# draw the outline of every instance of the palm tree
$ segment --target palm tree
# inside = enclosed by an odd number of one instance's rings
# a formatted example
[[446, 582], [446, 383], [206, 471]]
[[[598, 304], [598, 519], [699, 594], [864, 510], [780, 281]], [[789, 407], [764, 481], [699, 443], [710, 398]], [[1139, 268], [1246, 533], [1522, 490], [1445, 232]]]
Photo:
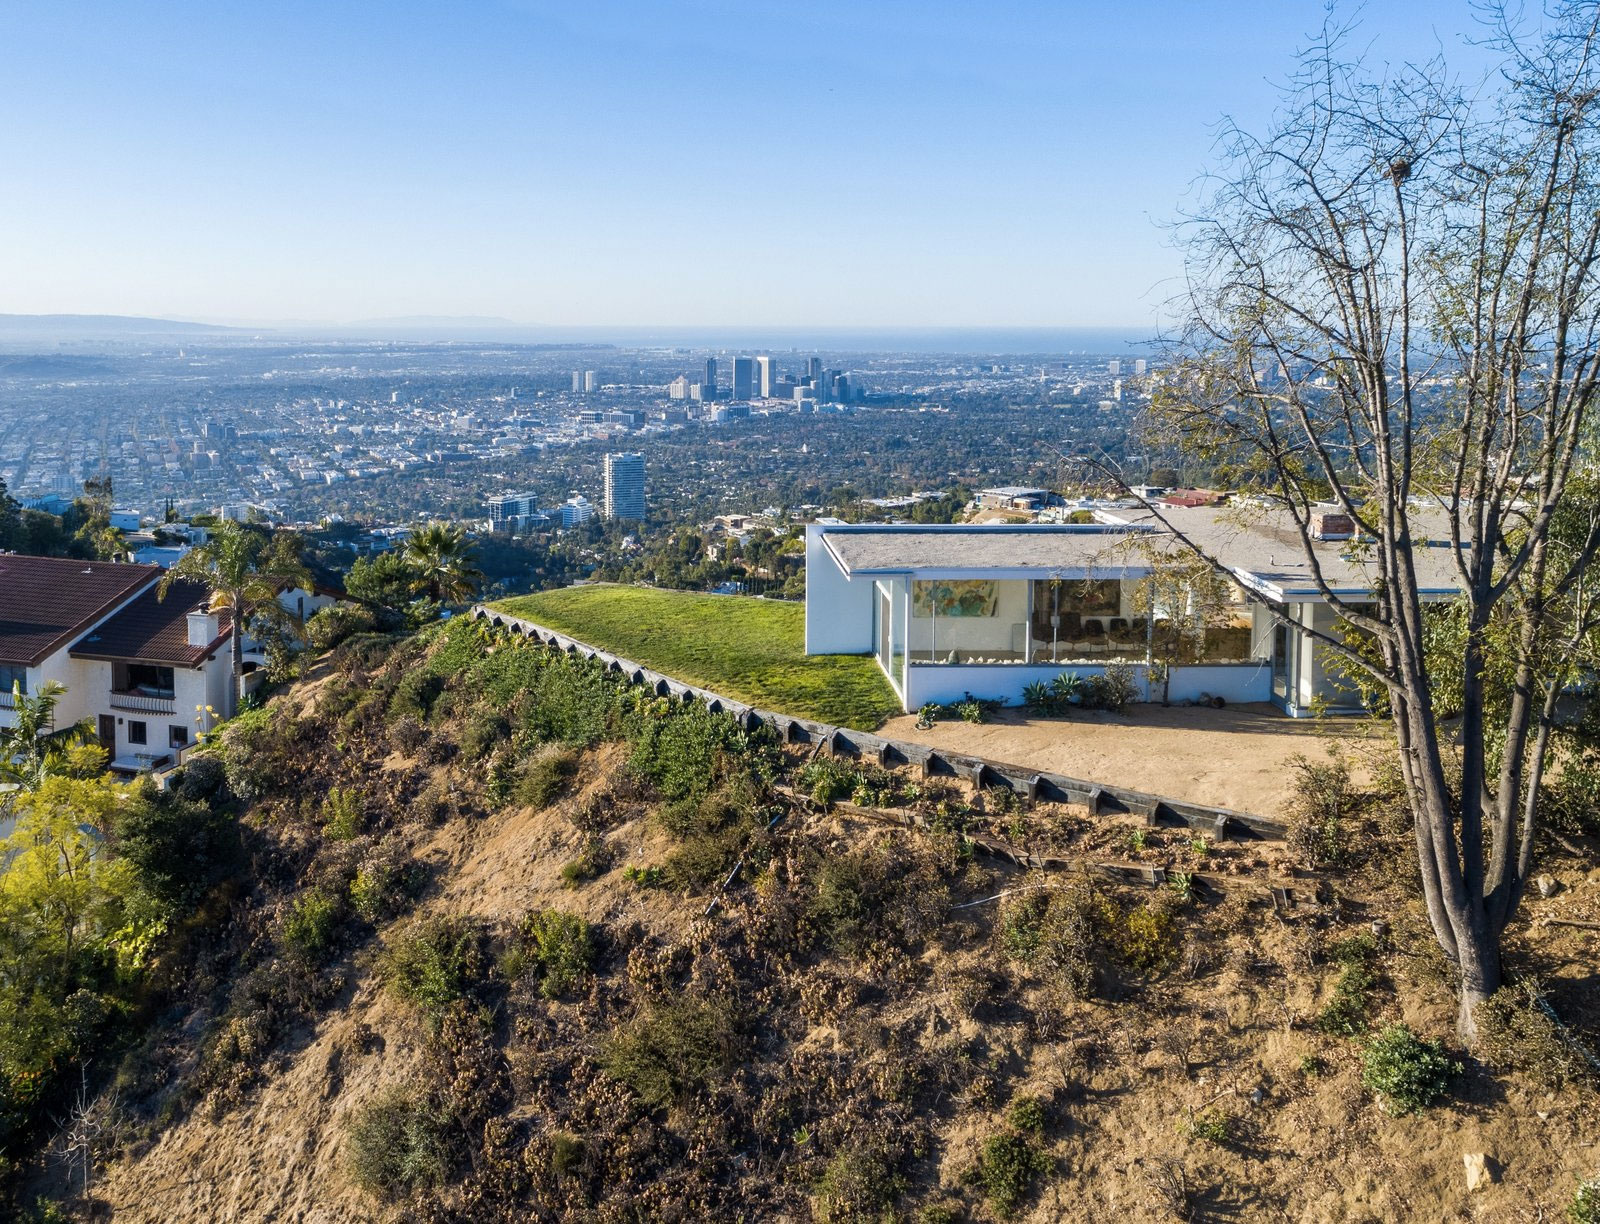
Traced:
[[288, 532], [270, 534], [232, 522], [222, 522], [206, 542], [188, 551], [165, 573], [158, 591], [163, 600], [174, 582], [184, 578], [202, 582], [211, 590], [210, 611], [228, 611], [232, 626], [231, 641], [232, 694], [236, 708], [243, 680], [243, 634], [253, 618], [281, 624], [294, 619], [277, 601], [282, 590], [300, 587], [309, 589], [312, 579], [299, 557], [299, 538]]
[[14, 684], [12, 698], [15, 715], [15, 726], [0, 729], [0, 783], [26, 790], [36, 789], [46, 776], [64, 771], [66, 749], [92, 738], [92, 728], [87, 719], [62, 729], [54, 728], [54, 714], [57, 703], [67, 689], [56, 681], [47, 681], [36, 694], [23, 695], [20, 683]]
[[463, 603], [472, 598], [485, 577], [477, 565], [464, 527], [435, 521], [414, 532], [406, 546], [405, 557], [415, 573], [414, 590], [436, 602]]

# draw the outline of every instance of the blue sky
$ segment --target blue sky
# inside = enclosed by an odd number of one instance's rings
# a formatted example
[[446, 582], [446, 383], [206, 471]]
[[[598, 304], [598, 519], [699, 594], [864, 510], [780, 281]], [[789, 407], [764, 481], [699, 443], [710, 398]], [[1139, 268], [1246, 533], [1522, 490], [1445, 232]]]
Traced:
[[[1160, 3], [681, 0], [670, 2], [488, 0], [418, 3], [160, 3], [0, 0], [0, 312], [109, 312], [227, 320], [348, 320], [399, 315], [476, 315], [551, 325], [1144, 326], [1179, 266], [1164, 227], [1207, 162], [1221, 115], [1261, 125], [1296, 49], [1323, 18], [1314, 0]], [[1380, 61], [1453, 50], [1472, 26], [1466, 1], [1382, 2], [1365, 9], [1360, 36]]]

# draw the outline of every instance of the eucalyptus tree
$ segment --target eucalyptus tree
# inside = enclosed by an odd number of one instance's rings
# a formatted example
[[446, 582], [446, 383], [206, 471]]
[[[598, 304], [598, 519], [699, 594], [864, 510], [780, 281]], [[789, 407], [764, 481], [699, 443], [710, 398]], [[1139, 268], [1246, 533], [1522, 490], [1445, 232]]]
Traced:
[[[1600, 129], [1600, 5], [1560, 2], [1529, 26], [1492, 10], [1478, 45], [1498, 53], [1500, 71], [1470, 91], [1456, 84], [1443, 61], [1379, 72], [1345, 50], [1349, 32], [1330, 27], [1300, 59], [1273, 124], [1260, 135], [1229, 126], [1200, 207], [1178, 225], [1189, 267], [1170, 371], [1152, 416], [1168, 435], [1234, 473], [1287, 515], [1311, 580], [1340, 621], [1332, 633], [1284, 621], [1344, 658], [1382, 692], [1394, 731], [1429, 922], [1457, 975], [1462, 1039], [1475, 1040], [1474, 1008], [1502, 983], [1501, 939], [1530, 877], [1557, 708], [1592, 643], [1600, 503], [1595, 494], [1596, 395], [1600, 388]], [[1357, 599], [1326, 580], [1314, 542], [1313, 514], [1329, 507], [1353, 520], [1373, 591]], [[1454, 650], [1435, 650], [1440, 618], [1424, 588], [1422, 559], [1429, 548], [1446, 548], [1456, 586]]]

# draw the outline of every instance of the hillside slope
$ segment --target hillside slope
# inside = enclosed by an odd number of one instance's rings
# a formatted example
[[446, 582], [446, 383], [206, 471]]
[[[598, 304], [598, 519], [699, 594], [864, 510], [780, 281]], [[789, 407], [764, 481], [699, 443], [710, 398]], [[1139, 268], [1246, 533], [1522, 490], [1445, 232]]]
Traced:
[[[730, 721], [628, 690], [596, 668], [460, 623], [425, 641], [351, 641], [315, 676], [229, 732], [228, 784], [247, 799], [253, 875], [216, 939], [199, 953], [170, 1023], [128, 1057], [100, 1109], [104, 1164], [91, 1191], [97, 1214], [120, 1221], [588, 1220], [1527, 1220], [1556, 1218], [1594, 1163], [1594, 1091], [1523, 1015], [1496, 1068], [1470, 1064], [1430, 1109], [1401, 1117], [1360, 1085], [1365, 1037], [1393, 1020], [1446, 1040], [1453, 1006], [1412, 895], [1404, 831], [1377, 803], [1349, 839], [1360, 863], [1294, 879], [1292, 855], [1274, 843], [1207, 844], [1186, 832], [1092, 819], [1087, 813], [821, 759], [743, 735]], [[1600, 880], [1563, 860], [1557, 897], [1534, 901], [1512, 951], [1570, 1020], [1596, 1015], [1590, 934], [1539, 920], [1596, 914]], [[1028, 873], [973, 841], [1081, 857], [1090, 873]], [[1120, 884], [1093, 863], [1159, 863], [1193, 889]], [[1469, 1193], [1462, 1157], [1486, 1153], [1495, 1182]], [[1277, 914], [1266, 885], [1288, 881], [1296, 904]]]

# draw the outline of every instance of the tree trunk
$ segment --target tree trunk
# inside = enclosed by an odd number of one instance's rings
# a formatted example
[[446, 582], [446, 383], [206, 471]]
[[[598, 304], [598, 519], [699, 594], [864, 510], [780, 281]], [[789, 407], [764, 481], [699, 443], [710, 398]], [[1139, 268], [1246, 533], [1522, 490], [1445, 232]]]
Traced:
[[224, 718], [232, 718], [238, 711], [242, 702], [242, 684], [243, 670], [242, 663], [244, 626], [241, 606], [236, 601], [230, 609], [230, 615], [233, 622], [230, 649], [231, 677], [231, 692], [230, 709], [225, 712]]
[[1502, 970], [1497, 939], [1484, 935], [1462, 945], [1458, 973], [1459, 1006], [1457, 1021], [1458, 1034], [1464, 1046], [1470, 1051], [1475, 1045], [1479, 1036], [1476, 1009], [1502, 984]]

